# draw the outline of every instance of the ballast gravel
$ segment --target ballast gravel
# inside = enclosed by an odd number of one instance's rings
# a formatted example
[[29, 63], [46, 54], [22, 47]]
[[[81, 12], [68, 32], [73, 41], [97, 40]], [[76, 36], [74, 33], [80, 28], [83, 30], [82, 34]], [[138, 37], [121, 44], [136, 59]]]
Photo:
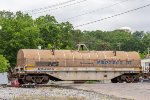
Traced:
[[0, 87], [0, 100], [128, 100], [124, 98], [119, 98], [112, 96], [98, 93], [94, 92], [87, 91], [83, 90], [69, 88], [53, 87], [46, 87], [30, 88], [24, 88], [8, 87], [4, 88]]

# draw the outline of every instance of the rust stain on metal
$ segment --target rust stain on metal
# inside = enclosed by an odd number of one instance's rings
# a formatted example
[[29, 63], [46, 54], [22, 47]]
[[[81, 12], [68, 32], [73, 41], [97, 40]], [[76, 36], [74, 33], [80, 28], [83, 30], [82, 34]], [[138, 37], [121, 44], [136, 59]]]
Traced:
[[[116, 51], [116, 56], [114, 56], [113, 51], [87, 51], [89, 52], [80, 51], [62, 50], [55, 50], [55, 55], [52, 55], [51, 50], [38, 50], [38, 54], [37, 52], [37, 49], [20, 49], [17, 56], [17, 66], [26, 66], [27, 64], [32, 66], [36, 66], [36, 62], [45, 62], [50, 63], [51, 66], [54, 66], [58, 64], [58, 66], [68, 67], [72, 67], [72, 66], [76, 67], [80, 66], [85, 67], [94, 67], [92, 66], [103, 67], [111, 66], [118, 67], [132, 67], [132, 66], [136, 67], [140, 65], [140, 58], [138, 53], [136, 52], [132, 52]], [[104, 61], [104, 64], [98, 64], [98, 62], [103, 63]], [[133, 63], [130, 65], [131, 64], [126, 65], [126, 63]], [[123, 63], [125, 64], [119, 64], [120, 63], [124, 62]], [[114, 64], [114, 63], [118, 63], [118, 64]]]

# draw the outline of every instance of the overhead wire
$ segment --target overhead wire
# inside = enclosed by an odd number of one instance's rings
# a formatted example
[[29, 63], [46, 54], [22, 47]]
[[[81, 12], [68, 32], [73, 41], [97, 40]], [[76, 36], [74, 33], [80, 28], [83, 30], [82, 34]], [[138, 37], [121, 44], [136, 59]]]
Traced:
[[46, 12], [59, 9], [62, 8], [63, 8], [74, 5], [79, 4], [88, 0], [83, 0], [73, 3], [62, 6], [51, 9], [46, 10], [48, 9], [43, 9], [43, 11], [33, 12], [29, 13], [35, 15], [37, 14]]
[[102, 21], [108, 19], [109, 19], [122, 15], [132, 12], [145, 8], [150, 6], [150, 2], [149, 4], [143, 6], [133, 9], [120, 13], [113, 15], [108, 17], [102, 18], [98, 20], [93, 21], [82, 24], [75, 26], [74, 27], [74, 28], [79, 27], [85, 26], [91, 24]]
[[112, 4], [101, 8], [90, 11], [84, 13], [74, 16], [66, 18], [65, 18], [59, 21], [65, 21], [68, 20], [66, 21], [73, 19], [83, 16], [89, 14], [99, 11], [105, 9], [110, 8], [117, 5], [121, 4], [125, 2], [129, 1], [131, 0], [123, 0], [123, 1]]
[[27, 13], [32, 12], [38, 11], [46, 9], [48, 9], [59, 6], [72, 2], [77, 1], [75, 0], [70, 0], [63, 2], [52, 5], [40, 8], [29, 10], [23, 11]]

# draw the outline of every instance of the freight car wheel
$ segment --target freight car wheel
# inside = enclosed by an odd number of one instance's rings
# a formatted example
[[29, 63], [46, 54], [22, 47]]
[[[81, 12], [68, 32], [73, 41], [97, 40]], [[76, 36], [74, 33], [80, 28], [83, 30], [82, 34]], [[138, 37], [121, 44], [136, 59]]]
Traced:
[[18, 79], [19, 84], [25, 84], [23, 80], [24, 79]]
[[31, 82], [32, 80], [32, 76], [28, 76], [30, 75], [26, 76], [25, 80], [26, 78], [26, 81]]
[[129, 75], [126, 75], [126, 82], [129, 83], [133, 83], [134, 81], [134, 80], [133, 76]]
[[47, 84], [49, 81], [49, 76], [45, 75], [43, 75], [43, 79], [42, 84]]
[[122, 77], [117, 77], [117, 81], [120, 83], [123, 83], [125, 81], [120, 78]]
[[41, 84], [47, 84], [49, 81], [49, 76], [45, 75], [28, 75], [23, 77], [25, 78], [21, 80], [20, 79], [20, 83], [26, 84], [30, 83]]
[[45, 75], [41, 75], [37, 76], [32, 76], [32, 82], [38, 84], [47, 84], [49, 81], [49, 76]]
[[132, 77], [134, 77], [134, 82], [139, 82], [139, 77], [140, 76], [136, 75]]
[[111, 79], [112, 84], [113, 83], [117, 83], [118, 82], [117, 78], [112, 78], [114, 79]]
[[42, 84], [42, 78], [40, 77], [35, 77], [35, 80], [34, 80], [36, 84]]

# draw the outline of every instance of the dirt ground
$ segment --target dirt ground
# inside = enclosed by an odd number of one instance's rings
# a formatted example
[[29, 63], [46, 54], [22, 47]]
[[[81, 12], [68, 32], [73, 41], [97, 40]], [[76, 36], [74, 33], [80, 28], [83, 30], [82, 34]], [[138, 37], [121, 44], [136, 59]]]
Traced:
[[81, 84], [83, 85], [79, 84], [73, 85], [71, 87], [79, 89], [87, 90], [92, 91], [96, 91], [94, 92], [110, 95], [112, 95], [116, 97], [126, 98], [130, 99], [139, 100], [150, 100], [150, 83], [108, 83], [106, 84]]

